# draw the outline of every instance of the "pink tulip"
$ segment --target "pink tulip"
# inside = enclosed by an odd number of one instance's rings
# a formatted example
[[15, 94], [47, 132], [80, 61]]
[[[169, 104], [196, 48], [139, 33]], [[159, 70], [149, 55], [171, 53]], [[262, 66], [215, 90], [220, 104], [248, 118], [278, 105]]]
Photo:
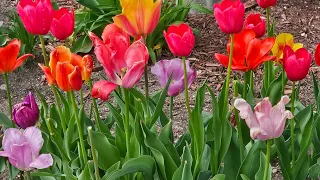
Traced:
[[22, 131], [14, 128], [10, 128], [5, 131], [2, 143], [3, 151], [0, 151], [0, 156], [8, 157], [9, 161], [13, 166], [22, 171], [29, 171], [35, 168], [38, 169], [44, 169], [49, 167], [53, 165], [53, 160], [51, 154], [44, 154], [38, 155], [43, 145], [44, 141], [41, 132], [38, 128], [34, 127], [29, 127]]
[[244, 23], [244, 28], [247, 29], [251, 29], [255, 32], [256, 36], [256, 38], [259, 38], [264, 36], [266, 32], [266, 24], [264, 20], [260, 17], [260, 14], [249, 14], [249, 15], [246, 19]]
[[53, 9], [50, 0], [20, 0], [17, 6], [17, 10], [24, 25], [26, 29], [30, 34], [37, 35], [46, 35], [50, 29], [53, 17]]
[[130, 45], [130, 41], [129, 36], [115, 25], [108, 25], [104, 30], [102, 37], [103, 41], [90, 31], [89, 36], [92, 41], [95, 48], [95, 54], [97, 57], [98, 61], [102, 64], [109, 79], [109, 81], [103, 80], [96, 83], [93, 87], [92, 92], [92, 96], [103, 100], [107, 100], [109, 95], [117, 86], [121, 86], [125, 88], [132, 88], [140, 79], [143, 74], [145, 66], [146, 66], [149, 56], [147, 47], [139, 40]]
[[290, 100], [288, 96], [283, 96], [280, 101], [276, 106], [272, 107], [272, 105], [268, 98], [264, 98], [262, 102], [258, 103], [254, 109], [253, 113], [251, 106], [243, 99], [236, 99], [235, 104], [234, 102], [234, 107], [240, 111], [241, 118], [245, 120], [247, 125], [250, 129], [250, 135], [252, 139], [266, 140], [280, 137], [283, 132], [285, 125], [287, 119], [292, 119], [293, 117], [292, 113], [284, 108], [285, 106]]
[[51, 32], [57, 39], [62, 40], [66, 39], [67, 38], [71, 35], [73, 34], [74, 28], [74, 12], [72, 9], [69, 13], [68, 9], [64, 8], [62, 8], [58, 10], [53, 12], [53, 19], [50, 30]]
[[277, 0], [256, 0], [257, 4], [261, 7], [264, 8], [268, 8], [274, 6], [275, 6]]

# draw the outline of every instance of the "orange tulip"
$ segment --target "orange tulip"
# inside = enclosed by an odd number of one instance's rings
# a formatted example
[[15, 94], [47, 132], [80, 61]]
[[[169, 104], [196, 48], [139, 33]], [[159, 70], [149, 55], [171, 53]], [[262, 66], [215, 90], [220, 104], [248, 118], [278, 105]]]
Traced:
[[82, 80], [87, 81], [90, 77], [92, 71], [93, 65], [92, 56], [87, 55], [82, 58], [81, 56], [71, 53], [69, 48], [62, 46], [57, 46], [54, 50], [50, 55], [49, 67], [39, 64], [39, 65], [45, 74], [49, 85], [56, 84], [58, 85], [60, 89], [67, 92], [73, 90], [77, 91], [81, 89], [82, 85]]
[[158, 0], [154, 3], [153, 0], [120, 0], [120, 1], [122, 8], [122, 14], [113, 17], [114, 22], [118, 27], [122, 29], [131, 36], [135, 37], [148, 35], [152, 33], [156, 27], [160, 18], [160, 16], [162, 0]]
[[15, 39], [14, 39], [6, 46], [2, 48], [0, 48], [0, 74], [8, 73], [12, 72], [17, 68], [22, 65], [23, 62], [29, 57], [35, 57], [31, 54], [26, 54], [17, 59], [17, 58], [19, 54], [21, 43], [19, 40]]

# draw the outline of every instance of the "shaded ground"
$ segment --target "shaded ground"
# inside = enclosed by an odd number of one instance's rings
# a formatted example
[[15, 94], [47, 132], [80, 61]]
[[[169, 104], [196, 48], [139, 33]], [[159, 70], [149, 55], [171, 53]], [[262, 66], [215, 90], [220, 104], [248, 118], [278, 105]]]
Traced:
[[[220, 32], [212, 15], [201, 15], [197, 14], [189, 16], [188, 21], [191, 27], [196, 28], [200, 31], [200, 36], [197, 37], [195, 49], [189, 59], [196, 70], [198, 75], [196, 82], [190, 87], [191, 105], [194, 103], [195, 90], [207, 79], [209, 85], [217, 94], [221, 89], [222, 84], [226, 76], [226, 71], [213, 57], [215, 52], [226, 53], [226, 44], [228, 37]], [[320, 6], [320, 1], [314, 0], [279, 0], [276, 8], [272, 8], [272, 15], [276, 21], [276, 33], [289, 32], [293, 34], [296, 42], [303, 43], [307, 49], [313, 52], [316, 45], [320, 40], [320, 18], [319, 14]], [[38, 57], [33, 61], [29, 61], [18, 71], [9, 75], [10, 85], [12, 92], [12, 99], [14, 104], [22, 100], [28, 91], [33, 91], [33, 87], [39, 89], [45, 96], [49, 102], [53, 102], [52, 94], [45, 81], [41, 81], [43, 74], [37, 64], [37, 62], [43, 62], [38, 46], [35, 53]], [[184, 99], [182, 94], [175, 98], [174, 111], [174, 127], [176, 135], [180, 134], [187, 130], [187, 114], [184, 105]], [[310, 76], [302, 82], [300, 98], [303, 104], [307, 105], [314, 102], [312, 87], [312, 80]], [[0, 78], [0, 112], [5, 112], [7, 115], [7, 98], [3, 78]], [[8, 7], [14, 7], [15, 1], [6, 0], [0, 2], [0, 21], [5, 21], [3, 14], [7, 12]], [[263, 74], [261, 67], [255, 73], [256, 96], [259, 96], [258, 88], [260, 90]], [[150, 73], [149, 86], [151, 93], [161, 89], [155, 77]], [[108, 110], [103, 102], [99, 101], [101, 114], [105, 117]], [[204, 111], [210, 111], [211, 106], [210, 97], [207, 96]], [[320, 71], [319, 67], [312, 66], [311, 70], [320, 80]], [[247, 11], [264, 13], [258, 6], [251, 6]], [[102, 70], [101, 72], [93, 74], [94, 81], [101, 79], [101, 75], [106, 76]], [[86, 103], [90, 104], [89, 92], [87, 87], [84, 93], [86, 97]], [[137, 87], [143, 90], [143, 78]], [[59, 0], [69, 6], [73, 4], [69, 1]], [[286, 93], [290, 94], [290, 83], [288, 84]], [[275, 167], [275, 177], [279, 170]], [[164, 57], [170, 57], [170, 54], [164, 54]], [[235, 73], [239, 76], [242, 77], [242, 73]], [[168, 109], [169, 105], [167, 103], [165, 109]]]

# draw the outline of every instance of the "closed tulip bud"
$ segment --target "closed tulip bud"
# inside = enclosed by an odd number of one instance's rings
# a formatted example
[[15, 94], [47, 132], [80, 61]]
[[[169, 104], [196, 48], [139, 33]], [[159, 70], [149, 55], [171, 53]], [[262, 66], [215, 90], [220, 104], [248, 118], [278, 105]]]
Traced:
[[245, 9], [243, 3], [242, 4], [240, 0], [234, 0], [236, 1], [230, 0], [222, 0], [221, 4], [217, 3], [214, 6], [214, 15], [219, 26], [221, 31], [224, 33], [229, 34], [239, 33], [242, 30], [244, 21]]
[[284, 51], [283, 63], [288, 79], [292, 81], [298, 81], [303, 79], [307, 76], [310, 66], [312, 62], [312, 57], [310, 53], [304, 48], [301, 48], [294, 52], [294, 50], [289, 46], [285, 46]]
[[164, 36], [171, 52], [176, 56], [185, 57], [190, 55], [194, 47], [195, 41], [195, 37], [192, 30], [187, 24], [182, 23], [178, 25], [173, 25], [169, 26], [168, 30], [164, 32]]
[[62, 8], [53, 12], [53, 19], [50, 30], [51, 32], [57, 39], [62, 40], [66, 39], [67, 38], [71, 35], [73, 34], [74, 28], [74, 12], [72, 9], [69, 13], [68, 9], [64, 8]]
[[256, 0], [257, 4], [262, 8], [268, 8], [275, 5], [276, 4], [276, 0]]
[[50, 0], [20, 0], [17, 6], [17, 10], [24, 25], [26, 29], [30, 34], [37, 35], [46, 35], [50, 29], [53, 17], [53, 9]]
[[24, 129], [35, 125], [38, 119], [39, 115], [39, 109], [36, 102], [34, 97], [32, 93], [30, 91], [29, 93], [23, 102], [18, 104], [14, 105], [12, 115], [13, 113], [13, 119], [16, 125]]
[[266, 32], [266, 24], [264, 20], [262, 18], [261, 20], [260, 14], [249, 14], [249, 15], [246, 19], [244, 23], [244, 28], [247, 29], [251, 29], [255, 32], [256, 36], [256, 38], [259, 38], [264, 36]]

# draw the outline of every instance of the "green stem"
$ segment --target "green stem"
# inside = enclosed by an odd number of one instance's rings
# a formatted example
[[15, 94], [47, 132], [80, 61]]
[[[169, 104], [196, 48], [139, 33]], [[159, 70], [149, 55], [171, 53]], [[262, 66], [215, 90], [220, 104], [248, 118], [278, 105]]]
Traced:
[[62, 112], [61, 105], [61, 101], [59, 97], [57, 92], [57, 88], [53, 85], [50, 87], [52, 87], [52, 91], [53, 91], [56, 103], [56, 106], [61, 120], [61, 124], [62, 126], [63, 132], [66, 132], [66, 124], [65, 117]]
[[91, 145], [92, 156], [94, 164], [95, 172], [95, 174], [96, 180], [100, 180], [99, 169], [98, 164], [98, 160], [96, 155], [96, 151], [94, 147], [93, 140], [92, 129], [91, 125], [89, 128], [88, 126], [88, 133]]
[[174, 104], [173, 103], [174, 97], [172, 96], [170, 96], [170, 120], [173, 121], [173, 108]]
[[234, 42], [234, 34], [232, 34], [230, 35], [231, 39], [230, 50], [228, 66], [227, 73], [225, 89], [224, 98], [224, 102], [225, 108], [223, 110], [223, 115], [227, 114], [228, 108], [229, 89], [229, 85], [231, 73], [232, 60], [233, 56]]
[[[244, 148], [242, 132], [240, 119], [239, 115], [239, 111], [236, 109], [234, 109], [236, 122], [237, 129], [239, 142], [240, 156], [240, 162], [243, 162], [244, 158], [244, 151], [243, 153]], [[238, 90], [238, 83], [237, 81], [233, 81], [235, 82], [234, 85], [234, 96], [236, 99], [239, 95]]]
[[84, 103], [83, 91], [81, 87], [80, 92], [80, 106], [82, 107]]
[[[99, 131], [102, 132], [102, 130], [99, 123], [100, 123], [101, 120], [100, 117], [97, 103], [95, 98], [92, 98], [93, 103], [94, 107], [94, 109], [96, 124], [97, 126]], [[90, 77], [89, 82], [90, 92], [92, 92], [93, 84], [92, 85], [92, 80]]]
[[186, 65], [186, 61], [185, 57], [182, 57], [183, 64], [184, 68], [184, 83], [185, 99], [186, 101], [185, 102], [188, 113], [190, 120], [192, 119], [192, 115], [190, 106], [189, 101], [188, 85], [187, 69]]
[[7, 96], [8, 100], [8, 109], [10, 117], [10, 118], [12, 121], [12, 126], [15, 127], [15, 124], [13, 120], [12, 111], [12, 106], [11, 93], [9, 84], [8, 75], [6, 72], [4, 75], [4, 77], [6, 85]]
[[250, 87], [253, 94], [254, 96], [254, 73], [251, 69], [250, 74]]
[[271, 147], [271, 140], [267, 140], [267, 150], [266, 159], [267, 157], [265, 167], [264, 178], [262, 179], [267, 180], [268, 180], [269, 166], [270, 161]]
[[30, 173], [30, 171], [25, 171], [25, 172], [27, 179], [27, 180], [31, 180], [32, 179]]
[[285, 88], [285, 84], [286, 86], [285, 81], [285, 71], [283, 65], [282, 68], [282, 94], [284, 94]]
[[124, 123], [125, 127], [126, 142], [127, 152], [127, 158], [130, 159], [131, 152], [130, 151], [131, 147], [130, 149], [130, 130], [129, 115], [130, 115], [129, 112], [129, 105], [130, 101], [129, 97], [129, 93], [128, 89], [123, 88], [123, 90], [125, 98], [125, 125]]
[[[291, 133], [291, 142], [292, 158], [292, 167], [294, 167], [295, 159], [295, 142], [294, 127], [295, 125], [294, 118], [290, 121]], [[292, 89], [291, 100], [291, 111], [294, 116], [294, 112], [295, 108], [294, 106], [295, 98], [295, 83], [297, 82], [293, 81]]]
[[248, 91], [248, 85], [250, 81], [250, 75], [249, 71], [247, 72], [245, 72], [244, 77], [244, 82], [243, 95], [243, 99], [246, 99]]
[[42, 50], [44, 61], [46, 66], [49, 66], [47, 55], [45, 47], [43, 35], [39, 35], [41, 44]]
[[74, 115], [76, 120], [79, 136], [80, 142], [80, 146], [82, 153], [83, 157], [82, 155], [82, 161], [84, 165], [87, 163], [87, 158], [84, 142], [83, 136], [83, 132], [79, 117], [77, 113], [78, 111], [76, 102], [74, 92], [72, 91], [70, 92], [69, 92], [71, 96], [72, 103], [74, 112]]
[[271, 31], [270, 16], [270, 8], [268, 8], [266, 9], [267, 23], [267, 29], [268, 37], [273, 37], [273, 34], [271, 34], [272, 32]]
[[149, 95], [148, 80], [148, 73], [147, 66], [146, 64], [144, 72], [144, 76], [145, 82], [144, 80], [145, 90], [145, 94], [147, 105], [146, 120], [148, 123], [149, 119], [149, 108], [148, 110], [149, 104]]

